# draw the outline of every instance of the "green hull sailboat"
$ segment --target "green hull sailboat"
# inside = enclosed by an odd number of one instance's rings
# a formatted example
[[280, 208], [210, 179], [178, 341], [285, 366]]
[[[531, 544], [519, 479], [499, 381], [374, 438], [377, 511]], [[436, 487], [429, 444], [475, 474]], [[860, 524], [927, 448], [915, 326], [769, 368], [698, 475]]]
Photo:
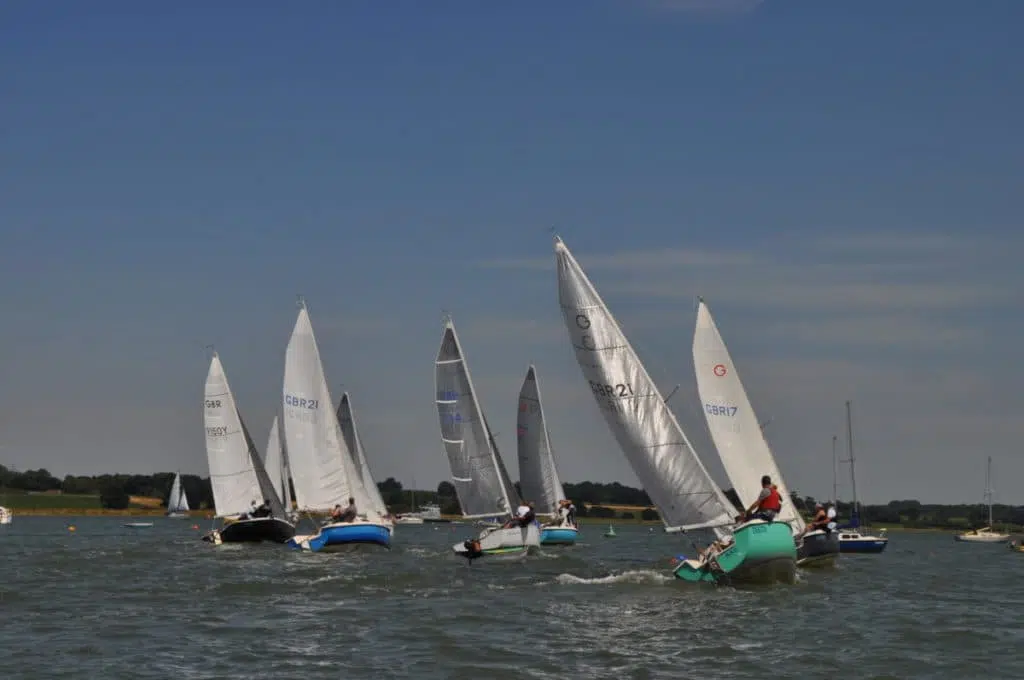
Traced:
[[711, 530], [717, 539], [694, 560], [682, 560], [673, 573], [682, 580], [738, 584], [795, 581], [797, 555], [791, 527], [787, 523], [756, 520], [735, 526], [735, 509], [704, 467], [675, 417], [601, 297], [563, 242], [556, 237], [555, 246], [560, 305], [578, 364], [607, 423], [629, 463], [656, 506], [669, 533], [686, 533]]

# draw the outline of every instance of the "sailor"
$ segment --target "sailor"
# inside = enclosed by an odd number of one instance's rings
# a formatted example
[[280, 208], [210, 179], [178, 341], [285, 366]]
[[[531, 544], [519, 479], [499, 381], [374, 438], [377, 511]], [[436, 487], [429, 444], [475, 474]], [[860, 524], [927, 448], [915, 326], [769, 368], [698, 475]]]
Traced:
[[330, 521], [333, 523], [340, 522], [342, 515], [342, 510], [340, 504], [336, 504], [331, 511], [330, 516]]
[[270, 506], [268, 499], [264, 499], [263, 503], [254, 510], [253, 509], [251, 517], [268, 517], [272, 514]]
[[576, 507], [571, 500], [566, 499], [567, 508], [567, 512], [566, 519], [569, 526], [576, 527]]
[[835, 505], [833, 503], [829, 503], [826, 515], [828, 522], [826, 526], [827, 533], [837, 530], [837, 513]]
[[773, 485], [770, 476], [764, 475], [761, 480], [762, 484], [762, 488], [758, 497], [746, 511], [746, 516], [747, 520], [756, 518], [771, 522], [775, 518], [781, 509], [782, 499], [777, 487]]
[[357, 517], [357, 510], [354, 499], [355, 498], [351, 497], [348, 500], [348, 505], [342, 513], [338, 521], [341, 522], [345, 522], [349, 523], [354, 522]]
[[819, 502], [815, 506], [815, 515], [811, 523], [805, 526], [804, 530], [799, 534], [802, 536], [811, 531], [820, 530], [825, 530], [829, 524], [829, 520], [823, 504]]

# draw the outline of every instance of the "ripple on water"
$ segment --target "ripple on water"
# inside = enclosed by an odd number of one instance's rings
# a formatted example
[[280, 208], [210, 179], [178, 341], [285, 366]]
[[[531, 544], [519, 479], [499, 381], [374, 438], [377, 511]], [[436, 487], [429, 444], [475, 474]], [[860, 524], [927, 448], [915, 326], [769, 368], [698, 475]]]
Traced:
[[317, 556], [270, 546], [210, 546], [185, 524], [168, 520], [142, 531], [123, 530], [118, 519], [82, 518], [72, 536], [58, 519], [19, 518], [18, 531], [2, 534], [0, 552], [5, 578], [0, 590], [2, 614], [0, 676], [6, 680], [73, 677], [204, 678], [488, 678], [732, 678], [794, 677], [909, 678], [1014, 678], [1024, 666], [1023, 558], [998, 547], [957, 545], [944, 536], [894, 534], [889, 551], [881, 556], [844, 556], [835, 572], [802, 572], [796, 586], [741, 590], [686, 585], [669, 576], [670, 557], [679, 552], [677, 538], [624, 526], [615, 542], [583, 542], [567, 549], [545, 548], [542, 554], [519, 563], [469, 565], [449, 554], [457, 532], [402, 526], [394, 550]]

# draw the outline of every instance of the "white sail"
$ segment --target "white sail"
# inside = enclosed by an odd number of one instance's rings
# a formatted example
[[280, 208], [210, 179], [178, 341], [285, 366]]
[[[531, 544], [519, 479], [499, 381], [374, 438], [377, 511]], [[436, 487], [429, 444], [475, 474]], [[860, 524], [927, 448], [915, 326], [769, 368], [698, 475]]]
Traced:
[[336, 414], [347, 448], [354, 456], [354, 462], [369, 503], [368, 509], [371, 509], [382, 518], [388, 514], [388, 510], [371, 473], [362, 443], [357, 430], [349, 394], [344, 392]]
[[705, 527], [718, 528], [733, 524], [734, 510], [722, 491], [709, 475], [616, 321], [575, 259], [561, 240], [556, 238], [555, 246], [560, 303], [577, 361], [607, 423], [641, 483], [659, 509], [668, 531], [681, 531]]
[[300, 310], [286, 352], [283, 392], [283, 417], [284, 439], [288, 453], [297, 505], [302, 510], [328, 510], [337, 504], [346, 505], [352, 492], [349, 476], [344, 468], [348, 453], [342, 439], [327, 386], [317, 345], [307, 310], [304, 305]]
[[778, 519], [789, 523], [795, 532], [803, 531], [805, 524], [796, 509], [771, 451], [763, 435], [759, 422], [722, 338], [705, 302], [701, 299], [698, 306], [696, 327], [693, 340], [693, 356], [697, 386], [705, 416], [712, 439], [735, 491], [744, 507], [750, 506], [757, 498], [761, 490], [761, 477], [769, 474], [784, 501]]
[[180, 473], [176, 473], [168, 499], [167, 504], [167, 513], [188, 512], [190, 509], [185, 491], [181, 484]]
[[283, 507], [289, 512], [293, 510], [290, 479], [291, 475], [287, 451], [286, 447], [282, 445], [281, 452], [281, 469], [282, 489], [283, 493], [282, 497]]
[[264, 462], [268, 477], [272, 485], [278, 494], [280, 498], [285, 499], [286, 495], [282, 480], [283, 474], [283, 461], [278, 422], [276, 415], [273, 420], [268, 439]]
[[476, 397], [469, 371], [451, 318], [445, 320], [443, 336], [435, 364], [435, 389], [442, 443], [448, 457], [453, 483], [464, 516], [469, 518], [511, 514], [511, 481], [507, 477]]
[[257, 476], [250, 458], [250, 447], [221, 363], [218, 354], [213, 354], [205, 386], [204, 421], [208, 462], [216, 515], [220, 517], [236, 515], [250, 510], [253, 502], [259, 504], [263, 497]]
[[557, 472], [544, 415], [539, 386], [536, 376], [535, 366], [530, 365], [521, 389], [517, 412], [517, 429], [518, 457], [521, 491], [524, 498], [535, 503], [535, 511], [539, 514], [554, 515], [558, 514], [559, 502], [565, 499], [564, 491]]

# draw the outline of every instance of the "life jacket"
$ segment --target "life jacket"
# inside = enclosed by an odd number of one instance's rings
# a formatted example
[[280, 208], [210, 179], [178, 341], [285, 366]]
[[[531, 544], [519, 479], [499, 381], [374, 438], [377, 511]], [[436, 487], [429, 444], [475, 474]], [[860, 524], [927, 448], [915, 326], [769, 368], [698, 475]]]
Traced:
[[764, 510], [778, 512], [781, 510], [781, 497], [776, 487], [772, 486], [768, 496], [760, 502], [759, 509]]

